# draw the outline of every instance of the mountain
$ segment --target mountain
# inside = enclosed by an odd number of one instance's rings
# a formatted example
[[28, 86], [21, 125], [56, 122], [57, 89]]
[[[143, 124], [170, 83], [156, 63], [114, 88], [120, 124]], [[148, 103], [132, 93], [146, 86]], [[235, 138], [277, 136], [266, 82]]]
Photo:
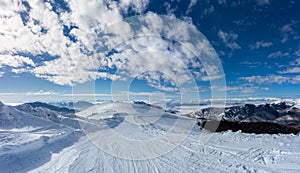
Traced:
[[30, 103], [24, 103], [31, 106], [34, 108], [42, 107], [45, 108], [55, 111], [65, 113], [74, 113], [74, 109], [72, 109], [64, 107], [59, 107], [45, 103], [41, 102], [34, 102]]
[[[177, 114], [167, 112], [160, 108], [143, 103], [132, 103], [115, 102], [98, 104], [78, 113], [78, 116], [67, 116], [68, 113], [60, 112], [47, 108], [49, 105], [35, 107], [29, 104], [25, 104], [18, 106], [7, 106], [0, 102], [0, 172], [130, 172], [134, 171], [143, 172], [225, 172], [263, 172], [299, 172], [298, 156], [300, 139], [298, 134], [271, 135], [267, 134], [250, 134], [239, 132], [227, 131], [223, 133], [210, 133], [206, 130], [197, 127], [195, 119], [184, 117]], [[298, 110], [293, 107], [281, 109], [290, 114], [297, 114]], [[84, 126], [75, 127], [75, 121]], [[240, 123], [235, 121], [235, 125]]]
[[290, 133], [297, 134], [300, 130], [300, 109], [296, 106], [292, 104], [288, 104], [285, 102], [275, 102], [277, 103], [255, 105], [253, 104], [246, 104], [239, 106], [234, 106], [223, 108], [218, 108], [212, 107], [204, 108], [199, 111], [192, 112], [184, 115], [189, 117], [198, 119], [198, 125], [205, 129], [215, 132], [220, 132], [229, 130], [236, 131], [240, 130], [246, 133], [258, 133], [256, 134], [264, 133], [269, 134], [286, 133]]
[[[53, 124], [51, 121], [46, 121], [40, 118], [27, 113], [20, 110], [13, 106], [7, 106], [0, 102], [0, 128], [5, 129], [21, 128], [30, 126], [33, 127], [40, 127], [47, 126], [50, 124], [54, 125]], [[41, 112], [37, 112], [38, 114]]]
[[288, 125], [296, 125], [300, 124], [300, 109], [296, 107], [285, 102], [278, 102], [280, 103], [264, 104], [258, 105], [250, 104], [246, 104], [239, 106], [233, 106], [224, 108], [218, 108], [212, 107], [201, 109], [200, 111], [196, 111], [191, 113], [185, 114], [184, 115], [189, 117], [201, 119], [212, 119], [230, 121], [253, 122], [271, 122]]
[[207, 120], [209, 121], [204, 121], [200, 126], [205, 129], [214, 132], [222, 132], [230, 130], [234, 132], [239, 131], [246, 133], [265, 134], [297, 134], [300, 132], [300, 128], [295, 127], [276, 123], [268, 122], [247, 122], [229, 121], [223, 120], [219, 121], [215, 120]]
[[49, 120], [58, 123], [62, 125], [65, 125], [72, 128], [79, 129], [80, 129], [80, 125], [77, 119], [76, 118], [74, 109], [62, 108], [44, 103], [39, 102], [35, 102], [33, 103], [26, 103], [21, 105], [15, 106], [16, 109], [27, 114], [37, 117], [47, 120]]
[[86, 109], [94, 105], [95, 104], [85, 101], [78, 101], [74, 102], [70, 101], [72, 102], [55, 102], [49, 103], [52, 105], [63, 108], [67, 108], [73, 110], [71, 109], [75, 109], [79, 111]]

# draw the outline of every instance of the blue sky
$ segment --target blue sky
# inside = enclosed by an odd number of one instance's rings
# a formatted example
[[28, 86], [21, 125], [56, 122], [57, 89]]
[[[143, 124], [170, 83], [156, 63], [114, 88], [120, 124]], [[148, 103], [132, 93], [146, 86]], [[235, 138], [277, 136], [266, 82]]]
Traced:
[[[81, 0], [71, 2], [62, 0], [28, 1], [4, 1], [0, 5], [0, 85], [0, 99], [9, 102], [18, 102], [36, 100], [71, 100], [72, 87], [78, 88], [86, 82], [93, 82], [95, 89], [81, 92], [87, 95], [94, 91], [99, 99], [105, 99], [110, 98], [110, 92], [130, 93], [138, 99], [149, 98], [152, 92], [163, 93], [168, 97], [176, 98], [184, 91], [188, 91], [192, 101], [194, 95], [210, 99], [212, 81], [205, 79], [206, 71], [196, 77], [202, 66], [196, 66], [198, 60], [196, 56], [192, 61], [185, 60], [187, 54], [180, 54], [184, 48], [171, 40], [158, 38], [133, 39], [128, 41], [125, 36], [128, 30], [126, 22], [114, 24], [116, 22], [138, 15], [146, 16], [137, 20], [150, 22], [154, 29], [159, 25], [159, 15], [169, 16], [182, 20], [184, 24], [173, 31], [183, 34], [185, 26], [194, 27], [205, 36], [217, 54], [224, 71], [227, 89], [227, 97], [300, 97], [300, 17], [299, 12], [300, 2], [295, 0], [278, 1], [274, 0], [251, 0], [239, 1], [220, 0], [216, 1], [202, 0], [176, 0], [162, 1], [158, 0], [106, 1], [90, 1], [84, 4]], [[193, 87], [179, 63], [173, 62], [175, 56], [181, 58], [180, 62], [186, 63], [198, 87], [191, 91]], [[114, 41], [127, 43], [110, 49]], [[130, 86], [120, 85], [119, 81], [131, 81]], [[118, 88], [111, 92], [111, 83], [118, 84]], [[174, 70], [166, 76], [168, 69], [177, 68], [181, 70]], [[142, 68], [151, 70], [143, 73]], [[176, 75], [175, 80], [169, 78]], [[146, 58], [150, 53], [152, 57]]]

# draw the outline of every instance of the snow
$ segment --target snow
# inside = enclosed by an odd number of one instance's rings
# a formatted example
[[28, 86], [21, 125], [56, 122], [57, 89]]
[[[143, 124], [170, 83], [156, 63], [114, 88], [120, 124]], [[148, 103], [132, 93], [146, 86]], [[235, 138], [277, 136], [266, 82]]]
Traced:
[[[11, 106], [0, 105], [0, 120], [6, 123], [0, 123], [0, 172], [300, 172], [300, 135], [289, 135], [247, 134], [239, 132], [210, 133], [195, 126], [195, 120], [168, 113], [158, 108], [140, 104], [124, 103], [103, 103], [77, 113], [76, 117], [64, 117], [59, 121], [54, 121], [43, 117], [20, 111]], [[152, 141], [151, 146], [143, 145], [131, 147], [131, 144], [139, 143], [139, 141]], [[91, 138], [97, 129], [96, 137], [103, 136], [97, 140]], [[79, 122], [82, 129], [75, 127], [75, 122]], [[130, 150], [131, 158], [121, 158], [127, 155]], [[149, 159], [140, 159], [142, 155], [149, 156]], [[119, 138], [112, 136], [111, 129]], [[150, 157], [154, 153], [158, 157]], [[38, 111], [45, 111], [43, 108]]]
[[296, 99], [295, 103], [296, 101], [296, 104], [294, 106], [300, 109], [300, 99]]

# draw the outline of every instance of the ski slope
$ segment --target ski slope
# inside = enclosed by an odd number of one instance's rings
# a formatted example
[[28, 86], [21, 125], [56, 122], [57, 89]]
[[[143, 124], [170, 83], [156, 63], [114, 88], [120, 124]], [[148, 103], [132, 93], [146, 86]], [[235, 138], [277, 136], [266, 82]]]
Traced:
[[[15, 123], [10, 126], [0, 126], [0, 172], [119, 172], [300, 172], [300, 135], [260, 135], [228, 132], [212, 134], [195, 126], [191, 128], [186, 125], [196, 124], [193, 119], [189, 119], [165, 112], [161, 109], [140, 104], [118, 103], [105, 103], [80, 113], [74, 119], [80, 122], [83, 129], [76, 128], [68, 123], [50, 121], [21, 112], [13, 107], [3, 106], [0, 111], [2, 120], [15, 113], [13, 117], [19, 118], [19, 123]], [[122, 137], [126, 137], [127, 141], [147, 141], [153, 139], [160, 139], [159, 143], [155, 143], [149, 148], [135, 147], [135, 151], [126, 143], [122, 143], [111, 136], [110, 130]], [[146, 156], [156, 153], [152, 150], [161, 148], [165, 146], [172, 146], [170, 151], [147, 159], [136, 159], [141, 155], [136, 155], [142, 153]], [[101, 135], [108, 135], [98, 141], [91, 138], [89, 129], [96, 130]], [[131, 151], [131, 158], [120, 158], [129, 151]], [[186, 137], [178, 142], [177, 138], [170, 138], [175, 136]], [[189, 133], [182, 136], [183, 131]], [[166, 136], [171, 131], [173, 135]], [[101, 146], [96, 142], [103, 142]]]

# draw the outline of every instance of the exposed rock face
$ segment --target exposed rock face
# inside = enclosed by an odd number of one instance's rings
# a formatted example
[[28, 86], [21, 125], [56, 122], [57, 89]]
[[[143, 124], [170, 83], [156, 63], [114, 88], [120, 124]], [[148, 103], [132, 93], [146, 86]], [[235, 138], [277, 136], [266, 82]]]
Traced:
[[246, 133], [266, 133], [270, 134], [285, 133], [290, 133], [297, 134], [300, 129], [300, 109], [292, 105], [288, 105], [284, 102], [279, 103], [267, 104], [260, 105], [248, 104], [241, 106], [234, 106], [223, 109], [219, 108], [206, 108], [199, 111], [185, 115], [191, 117], [199, 119], [198, 125], [206, 129], [211, 131], [218, 132], [229, 130], [236, 131], [240, 130]]
[[201, 125], [203, 128], [213, 132], [220, 132], [224, 131], [231, 130], [235, 132], [240, 130], [245, 133], [266, 134], [280, 134], [278, 133], [287, 134], [292, 134], [290, 133], [296, 134], [300, 132], [300, 128], [293, 127], [269, 122], [240, 122], [224, 121], [226, 120], [220, 121], [214, 120], [210, 120], [208, 121], [204, 121]]
[[254, 122], [272, 122], [281, 124], [286, 125], [300, 125], [300, 109], [295, 107], [291, 105], [287, 105], [284, 101], [280, 103], [266, 104], [256, 106], [256, 105], [252, 104], [246, 104], [242, 106], [234, 106], [223, 109], [219, 108], [206, 108], [196, 112], [191, 113], [186, 115], [187, 116], [200, 119], [207, 119], [222, 120], [231, 121]]

